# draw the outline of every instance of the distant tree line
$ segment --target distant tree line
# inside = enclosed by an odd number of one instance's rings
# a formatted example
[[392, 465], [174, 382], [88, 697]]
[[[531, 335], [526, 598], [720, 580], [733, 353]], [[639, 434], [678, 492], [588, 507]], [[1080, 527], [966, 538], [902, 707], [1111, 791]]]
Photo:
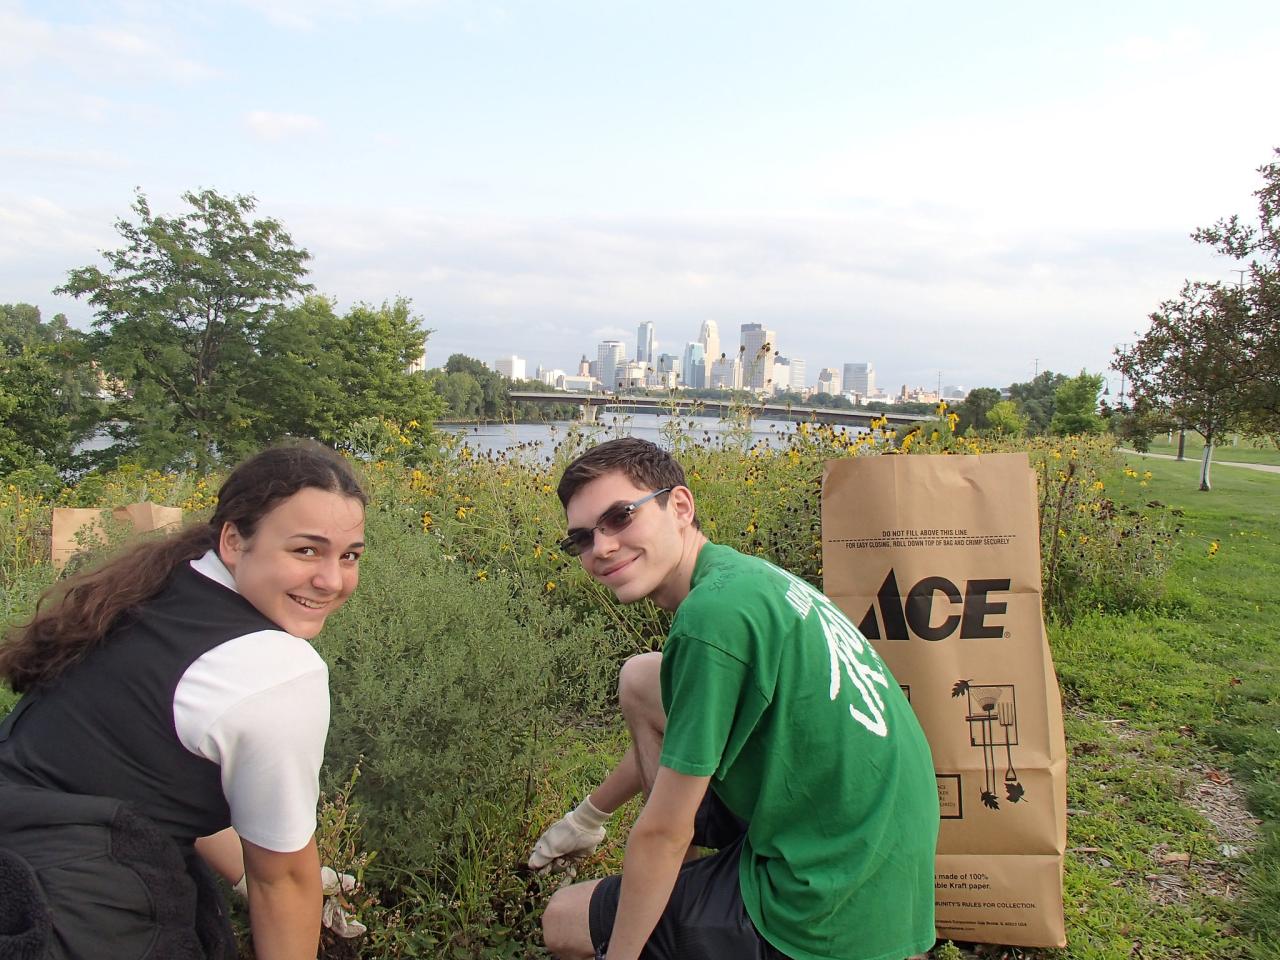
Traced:
[[545, 392], [548, 388], [544, 383], [534, 380], [511, 380], [485, 365], [482, 361], [460, 354], [455, 354], [449, 357], [443, 369], [428, 371], [427, 382], [443, 401], [442, 419], [458, 422], [488, 421], [521, 422], [573, 419], [580, 408], [570, 401], [550, 405], [514, 400], [509, 396], [512, 391], [532, 391]]
[[1029, 381], [1012, 384], [1004, 391], [994, 388], [976, 388], [953, 410], [959, 417], [956, 428], [959, 433], [971, 432], [1013, 436], [1032, 434], [1070, 435], [1100, 433], [1106, 428], [1105, 408], [1100, 411], [1099, 400], [1104, 384], [1103, 376], [1082, 371], [1074, 377], [1046, 370]]

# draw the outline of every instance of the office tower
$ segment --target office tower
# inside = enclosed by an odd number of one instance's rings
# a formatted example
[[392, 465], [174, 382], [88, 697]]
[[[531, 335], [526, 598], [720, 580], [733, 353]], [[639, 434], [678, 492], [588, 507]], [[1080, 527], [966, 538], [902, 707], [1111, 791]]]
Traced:
[[683, 367], [683, 384], [686, 388], [695, 389], [701, 389], [707, 387], [707, 367], [705, 349], [701, 342], [689, 342], [685, 349]]
[[820, 393], [835, 395], [841, 393], [841, 376], [839, 371], [834, 368], [823, 368], [819, 374], [816, 390]]
[[500, 358], [494, 362], [494, 369], [509, 380], [525, 380], [526, 366], [526, 360], [515, 355], [509, 356]]
[[756, 392], [761, 392], [772, 388], [774, 357], [777, 347], [775, 333], [756, 323], [741, 324], [741, 338], [744, 387]]
[[773, 375], [773, 394], [787, 393], [791, 388], [791, 379], [792, 371], [790, 359], [776, 355], [774, 362]]
[[652, 365], [654, 358], [653, 350], [654, 346], [654, 324], [650, 320], [640, 323], [637, 329], [637, 337], [636, 360], [647, 365]]
[[616, 365], [615, 374], [617, 381], [616, 386], [617, 390], [627, 390], [645, 387], [648, 365], [638, 360], [623, 360]]
[[865, 362], [863, 363], [845, 363], [843, 369], [843, 391], [855, 393], [864, 398], [875, 392], [875, 373], [873, 364]]
[[536, 379], [550, 387], [557, 387], [559, 383], [565, 376], [565, 371], [558, 369], [551, 369], [538, 366]]
[[621, 341], [608, 340], [601, 342], [598, 346], [598, 367], [596, 375], [601, 382], [603, 389], [607, 391], [615, 391], [617, 376], [616, 372], [618, 364], [625, 360], [625, 347]]
[[792, 357], [787, 359], [790, 366], [789, 383], [789, 390], [792, 392], [803, 392], [807, 387], [807, 377], [806, 362], [802, 359]]
[[577, 376], [581, 377], [591, 376], [590, 367], [590, 363], [585, 354], [581, 357], [578, 368]]
[[738, 356], [728, 357], [723, 355], [712, 361], [710, 369], [710, 379], [709, 384], [712, 388], [727, 389], [742, 389], [742, 366]]
[[702, 323], [698, 339], [704, 348], [704, 356], [709, 360], [713, 361], [719, 357], [721, 353], [720, 340], [717, 323], [713, 320], [707, 320]]

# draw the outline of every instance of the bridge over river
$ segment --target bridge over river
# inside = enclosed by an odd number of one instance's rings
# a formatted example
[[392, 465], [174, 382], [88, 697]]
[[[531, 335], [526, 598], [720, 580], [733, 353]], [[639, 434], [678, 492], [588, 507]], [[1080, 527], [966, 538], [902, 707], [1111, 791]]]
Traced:
[[732, 415], [739, 416], [745, 410], [749, 417], [794, 422], [817, 422], [866, 428], [873, 421], [883, 417], [893, 426], [908, 425], [932, 419], [929, 415], [889, 413], [784, 404], [744, 404], [740, 401], [705, 399], [638, 397], [560, 392], [510, 391], [510, 399], [529, 403], [554, 404], [575, 404], [580, 407], [582, 419], [594, 422], [600, 409], [657, 414], [678, 412], [693, 415], [717, 416], [723, 419]]

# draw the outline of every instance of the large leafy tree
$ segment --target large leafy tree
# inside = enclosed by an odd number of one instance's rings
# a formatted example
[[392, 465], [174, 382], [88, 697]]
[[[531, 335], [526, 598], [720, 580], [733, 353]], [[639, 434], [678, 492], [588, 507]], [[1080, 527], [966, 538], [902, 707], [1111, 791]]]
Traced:
[[64, 471], [73, 465], [75, 446], [92, 433], [102, 412], [97, 398], [97, 379], [86, 352], [84, 335], [70, 327], [61, 313], [48, 322], [42, 321], [38, 308], [28, 304], [0, 305], [0, 475], [43, 465]]
[[1199, 489], [1210, 490], [1210, 466], [1213, 444], [1225, 433], [1240, 426], [1246, 382], [1241, 376], [1241, 365], [1249, 335], [1249, 313], [1241, 291], [1218, 284], [1187, 283], [1179, 297], [1165, 302], [1151, 315], [1148, 332], [1130, 348], [1118, 351], [1112, 366], [1131, 380], [1134, 403], [1165, 410], [1175, 422], [1195, 429], [1205, 440]]
[[428, 334], [403, 298], [376, 307], [360, 304], [340, 316], [329, 299], [310, 295], [299, 306], [279, 312], [265, 327], [259, 339], [260, 355], [255, 379], [244, 391], [254, 410], [253, 434], [262, 442], [288, 435], [312, 437], [331, 444], [339, 441], [353, 423], [372, 417], [404, 424], [414, 420], [423, 427], [436, 419], [444, 405], [424, 375], [406, 372], [411, 362], [422, 354]]
[[481, 361], [462, 354], [452, 354], [446, 362], [445, 369], [446, 374], [464, 373], [471, 377], [480, 387], [482, 398], [480, 416], [485, 419], [499, 419], [505, 415], [509, 407], [509, 399], [510, 381], [495, 371], [490, 369]]
[[1240, 427], [1249, 434], [1268, 437], [1280, 444], [1280, 149], [1276, 149], [1277, 161], [1259, 167], [1264, 185], [1254, 193], [1258, 200], [1258, 218], [1256, 223], [1247, 223], [1237, 216], [1218, 221], [1214, 226], [1195, 231], [1193, 238], [1214, 247], [1222, 254], [1247, 265], [1238, 288], [1238, 302], [1235, 306], [1239, 314], [1241, 352], [1237, 369], [1240, 382]]
[[956, 426], [957, 432], [963, 433], [972, 427], [981, 429], [987, 424], [986, 415], [989, 410], [1002, 400], [1000, 390], [990, 387], [972, 389], [966, 397], [956, 408], [955, 412], [960, 418]]
[[132, 219], [120, 218], [115, 226], [125, 246], [105, 253], [106, 269], [88, 266], [73, 270], [59, 292], [86, 299], [95, 308], [96, 346], [104, 370], [125, 384], [113, 413], [117, 439], [141, 461], [162, 465], [199, 464], [239, 456], [254, 440], [254, 412], [248, 397], [259, 339], [273, 313], [311, 288], [305, 279], [308, 256], [275, 219], [251, 219], [257, 203], [251, 196], [224, 197], [211, 189], [182, 195], [188, 210], [174, 218], [155, 215], [141, 190], [136, 194]]
[[1043, 433], [1049, 430], [1053, 417], [1057, 390], [1068, 378], [1062, 374], [1045, 371], [1035, 376], [1031, 381], [1011, 384], [1009, 388], [1009, 398], [1016, 403], [1020, 411], [1027, 419], [1030, 432]]
[[1054, 410], [1050, 424], [1050, 432], [1057, 435], [1091, 434], [1100, 433], [1105, 425], [1098, 411], [1098, 400], [1103, 384], [1103, 377], [1082, 370], [1080, 374], [1061, 383], [1054, 394]]
[[1019, 409], [1017, 404], [1011, 400], [1001, 400], [985, 412], [985, 420], [988, 428], [996, 434], [1017, 437], [1025, 434], [1029, 426], [1029, 417]]

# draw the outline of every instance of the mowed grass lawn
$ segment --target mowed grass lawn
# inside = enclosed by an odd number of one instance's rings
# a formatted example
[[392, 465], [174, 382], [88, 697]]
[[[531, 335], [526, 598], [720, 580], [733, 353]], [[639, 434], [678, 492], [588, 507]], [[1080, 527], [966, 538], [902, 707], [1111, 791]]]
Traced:
[[[1230, 441], [1215, 446], [1212, 459], [1213, 463], [1226, 462], [1261, 463], [1280, 466], [1280, 450], [1273, 444], [1240, 439], [1234, 444]], [[1150, 444], [1150, 452], [1165, 455], [1177, 455], [1178, 436], [1175, 432], [1171, 441], [1165, 433], [1154, 437]], [[1198, 434], [1188, 431], [1184, 449], [1184, 457], [1198, 463], [1202, 456], [1204, 444], [1202, 439]]]
[[1280, 475], [1223, 466], [1214, 471], [1214, 490], [1198, 492], [1198, 464], [1130, 457], [1130, 465], [1153, 476], [1136, 495], [1180, 529], [1168, 596], [1157, 609], [1119, 615], [1086, 610], [1069, 625], [1052, 625], [1050, 632], [1066, 706], [1070, 789], [1066, 893], [1069, 945], [1062, 955], [1073, 958], [1270, 958], [1280, 956], [1280, 787], [1280, 648], [1273, 596], [1280, 583]]

